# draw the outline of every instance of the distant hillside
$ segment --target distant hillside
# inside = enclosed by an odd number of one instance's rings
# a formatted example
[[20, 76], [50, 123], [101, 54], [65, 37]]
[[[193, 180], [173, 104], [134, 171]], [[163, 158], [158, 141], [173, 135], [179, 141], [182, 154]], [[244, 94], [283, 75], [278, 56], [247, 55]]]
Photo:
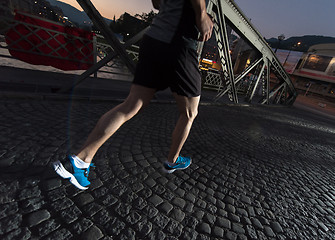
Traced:
[[[68, 17], [70, 20], [71, 21], [76, 23], [79, 25], [83, 25], [85, 21], [87, 22], [91, 22], [90, 18], [87, 15], [84, 11], [81, 11], [70, 5], [66, 3], [60, 1], [54, 0], [47, 0], [51, 5], [56, 6], [62, 9], [64, 16]], [[105, 19], [107, 22], [109, 24], [111, 20], [106, 18]]]
[[[335, 43], [335, 39], [334, 37], [330, 37], [311, 35], [305, 35], [307, 36], [293, 37], [289, 38], [282, 41], [281, 42], [279, 48], [280, 49], [294, 50], [298, 51], [305, 52], [310, 48], [308, 47], [318, 44], [331, 43]], [[278, 45], [278, 39], [274, 38], [270, 38], [272, 39], [267, 39], [267, 41], [271, 47], [276, 48]], [[299, 45], [296, 43], [300, 42], [301, 44]]]

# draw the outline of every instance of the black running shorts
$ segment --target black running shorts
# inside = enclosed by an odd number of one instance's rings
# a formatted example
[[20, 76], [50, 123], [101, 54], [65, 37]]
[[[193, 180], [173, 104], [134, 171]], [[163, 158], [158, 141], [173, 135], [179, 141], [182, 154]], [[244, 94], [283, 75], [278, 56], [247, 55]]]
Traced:
[[182, 43], [176, 44], [170, 44], [157, 40], [145, 35], [143, 38], [140, 48], [139, 57], [139, 61], [137, 65], [133, 82], [135, 84], [159, 90], [163, 90], [169, 87], [171, 91], [183, 96], [190, 97], [195, 97], [201, 95], [201, 76], [198, 67], [198, 59], [196, 49], [188, 44], [186, 40]]

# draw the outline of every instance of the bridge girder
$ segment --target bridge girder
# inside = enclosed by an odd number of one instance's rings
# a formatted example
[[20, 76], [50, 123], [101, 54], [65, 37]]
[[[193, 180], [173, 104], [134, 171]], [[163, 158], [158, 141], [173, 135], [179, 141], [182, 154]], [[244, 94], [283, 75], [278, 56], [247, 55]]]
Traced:
[[[214, 20], [214, 31], [218, 47], [218, 51], [222, 68], [222, 74], [219, 74], [221, 79], [220, 88], [215, 100], [217, 100], [227, 94], [231, 102], [239, 103], [237, 84], [252, 70], [256, 69], [257, 77], [249, 87], [250, 88], [247, 92], [245, 98], [247, 102], [251, 102], [254, 98], [256, 90], [262, 82], [262, 98], [258, 102], [262, 104], [279, 103], [288, 105], [293, 103], [297, 95], [296, 91], [290, 78], [277, 58], [275, 54], [262, 36], [250, 22], [236, 4], [230, 0], [209, 0], [207, 7], [208, 14], [212, 16]], [[233, 66], [229, 47], [227, 27], [227, 23], [237, 32], [239, 33], [240, 37], [247, 41], [252, 48], [258, 53], [259, 58], [257, 59], [241, 73], [236, 76], [233, 71]], [[271, 73], [276, 76], [279, 83], [271, 88], [270, 84]], [[199, 50], [200, 52], [203, 45], [200, 45]]]
[[[247, 76], [251, 74], [256, 77], [249, 82], [244, 93], [245, 101], [253, 103], [255, 99], [262, 104], [278, 103], [283, 104], [293, 104], [297, 94], [290, 78], [277, 58], [275, 54], [262, 36], [238, 7], [232, 0], [209, 0], [207, 7], [207, 11], [214, 18], [214, 35], [217, 43], [221, 66], [221, 72], [209, 72], [205, 81], [205, 86], [211, 85], [219, 92], [214, 100], [218, 100], [227, 94], [232, 102], [239, 103], [241, 94], [240, 86]], [[105, 56], [86, 71], [80, 75], [73, 84], [63, 87], [59, 92], [67, 92], [106, 65], [112, 60], [118, 57], [127, 68], [132, 75], [135, 70], [135, 65], [127, 48], [139, 41], [145, 32], [145, 29], [128, 41], [122, 44], [115, 36], [113, 32], [90, 0], [77, 0], [85, 12], [91, 19], [95, 26], [100, 30], [109, 46], [102, 46], [95, 42], [94, 50], [96, 55], [96, 49], [104, 50]], [[229, 33], [226, 25], [231, 26], [239, 35], [242, 39], [248, 42], [252, 49], [257, 52], [257, 58], [240, 72], [235, 72], [229, 46]], [[4, 18], [4, 21], [8, 23], [8, 27], [0, 33], [7, 31], [10, 27], [14, 28], [18, 22]], [[261, 87], [262, 93], [261, 99], [257, 90]], [[199, 50], [203, 48], [203, 43], [199, 43]], [[275, 76], [277, 81], [273, 84], [272, 77]], [[8, 45], [8, 50], [12, 47]], [[33, 50], [37, 47], [33, 46]]]

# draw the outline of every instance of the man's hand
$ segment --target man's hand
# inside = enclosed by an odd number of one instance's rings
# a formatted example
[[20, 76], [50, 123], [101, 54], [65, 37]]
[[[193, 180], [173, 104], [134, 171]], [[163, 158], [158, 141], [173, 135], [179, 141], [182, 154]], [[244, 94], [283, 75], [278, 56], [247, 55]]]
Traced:
[[200, 16], [196, 16], [196, 24], [200, 33], [200, 37], [199, 35], [198, 41], [208, 41], [211, 37], [214, 24], [211, 18], [207, 13], [205, 10]]
[[197, 40], [202, 41], [206, 41], [210, 39], [212, 34], [213, 26], [213, 22], [207, 13], [205, 0], [190, 0], [194, 10], [196, 18], [196, 25], [200, 33], [199, 39]]

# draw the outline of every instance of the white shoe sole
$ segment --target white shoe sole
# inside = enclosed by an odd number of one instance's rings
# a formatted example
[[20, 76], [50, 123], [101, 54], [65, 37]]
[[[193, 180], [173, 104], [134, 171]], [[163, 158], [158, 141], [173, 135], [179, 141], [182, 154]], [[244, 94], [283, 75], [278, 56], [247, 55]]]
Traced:
[[84, 190], [88, 189], [88, 187], [84, 187], [81, 185], [79, 183], [75, 177], [74, 176], [74, 175], [67, 171], [61, 163], [60, 161], [55, 161], [57, 162], [53, 162], [52, 164], [55, 171], [58, 175], [65, 179], [69, 179], [70, 183], [74, 185], [76, 187], [82, 190]]
[[170, 173], [169, 174], [174, 172], [176, 169], [169, 170], [167, 169], [163, 166], [162, 167], [162, 171], [166, 173]]

